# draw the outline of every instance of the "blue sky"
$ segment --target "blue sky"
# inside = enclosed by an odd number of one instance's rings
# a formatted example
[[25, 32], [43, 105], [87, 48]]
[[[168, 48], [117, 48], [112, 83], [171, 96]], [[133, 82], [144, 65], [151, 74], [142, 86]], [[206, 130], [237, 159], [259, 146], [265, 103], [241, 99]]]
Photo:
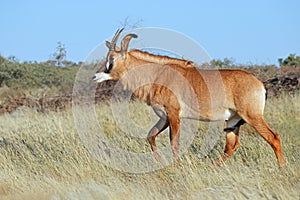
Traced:
[[300, 0], [281, 0], [265, 1], [261, 0], [243, 1], [235, 1], [231, 0], [225, 1], [218, 0], [204, 1], [199, 0], [171, 1], [154, 0], [148, 1], [127, 0], [119, 1], [99, 1], [87, 0], [83, 1], [55, 0], [48, 1], [26, 0], [7, 0], [0, 3], [0, 54], [5, 57], [12, 55], [16, 56], [20, 61], [46, 61], [54, 51], [59, 41], [65, 44], [67, 49], [67, 59], [74, 61], [83, 61], [90, 51], [97, 45], [113, 35], [117, 28], [121, 27], [122, 22], [128, 17], [130, 23], [140, 22], [138, 27], [158, 27], [176, 30], [192, 38], [204, 47], [211, 57], [216, 59], [233, 58], [236, 63], [249, 64], [277, 64], [277, 58], [286, 57], [291, 53], [300, 54], [300, 28], [299, 24], [300, 18]]

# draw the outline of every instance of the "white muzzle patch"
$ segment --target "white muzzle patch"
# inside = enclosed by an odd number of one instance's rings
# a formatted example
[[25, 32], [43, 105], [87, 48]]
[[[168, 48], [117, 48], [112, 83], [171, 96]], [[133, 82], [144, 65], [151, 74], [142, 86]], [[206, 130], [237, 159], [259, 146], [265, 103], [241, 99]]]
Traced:
[[111, 75], [103, 72], [99, 73], [96, 73], [93, 78], [93, 80], [99, 83], [107, 80], [111, 80], [113, 78], [110, 76]]

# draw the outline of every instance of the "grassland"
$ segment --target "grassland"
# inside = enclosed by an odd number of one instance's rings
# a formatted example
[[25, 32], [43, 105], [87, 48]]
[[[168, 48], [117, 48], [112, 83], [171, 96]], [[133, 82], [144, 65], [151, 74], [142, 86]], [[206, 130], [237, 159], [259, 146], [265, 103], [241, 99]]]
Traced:
[[[199, 128], [194, 139], [186, 152], [182, 155], [178, 166], [170, 165], [157, 170], [144, 173], [131, 173], [117, 170], [110, 166], [102, 163], [91, 154], [86, 144], [79, 135], [75, 127], [73, 115], [71, 108], [61, 112], [38, 113], [29, 109], [21, 109], [10, 114], [0, 115], [0, 199], [300, 199], [300, 94], [298, 93], [295, 97], [285, 96], [278, 98], [268, 99], [266, 107], [265, 116], [271, 127], [280, 133], [286, 159], [286, 167], [281, 172], [278, 168], [276, 158], [270, 146], [249, 126], [245, 125], [241, 128], [240, 141], [241, 145], [235, 155], [221, 168], [212, 167], [211, 161], [217, 158], [223, 150], [225, 137], [217, 131], [209, 134], [214, 134], [217, 142], [212, 151], [205, 157], [199, 156], [206, 133], [205, 128]], [[107, 104], [96, 105], [96, 113], [99, 123], [103, 125], [108, 139], [115, 142], [121, 148], [134, 152], [149, 152], [150, 148], [145, 139], [147, 132], [141, 133], [145, 137], [132, 137], [129, 133], [134, 130], [118, 128], [110, 109]], [[149, 121], [153, 120], [153, 112], [139, 102], [133, 102], [129, 105], [131, 118], [144, 126], [150, 126]], [[163, 133], [159, 136], [158, 143], [159, 148], [168, 147], [168, 133]], [[97, 134], [97, 130], [93, 130], [87, 133]], [[208, 124], [200, 123], [204, 127]]]

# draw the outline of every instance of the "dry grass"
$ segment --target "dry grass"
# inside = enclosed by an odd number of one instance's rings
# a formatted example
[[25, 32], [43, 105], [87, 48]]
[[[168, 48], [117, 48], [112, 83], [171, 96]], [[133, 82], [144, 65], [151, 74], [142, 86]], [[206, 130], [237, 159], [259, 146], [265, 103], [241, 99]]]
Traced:
[[[300, 199], [300, 190], [300, 94], [295, 97], [284, 96], [279, 99], [268, 99], [265, 116], [270, 125], [281, 134], [282, 141], [287, 163], [284, 171], [279, 171], [274, 153], [268, 144], [249, 126], [243, 126], [240, 140], [241, 146], [233, 157], [220, 169], [216, 169], [211, 165], [211, 161], [217, 158], [223, 150], [225, 136], [213, 133], [218, 140], [213, 150], [204, 158], [200, 156], [201, 146], [207, 135], [206, 128], [200, 128], [193, 142], [182, 156], [179, 166], [170, 165], [158, 170], [145, 173], [131, 173], [119, 171], [100, 162], [91, 155], [86, 144], [79, 136], [75, 128], [71, 109], [60, 113], [52, 112], [45, 114], [37, 113], [30, 110], [25, 110], [0, 116], [0, 199], [205, 199]], [[149, 152], [150, 148], [145, 139], [147, 132], [139, 133], [139, 137], [135, 137], [127, 132], [138, 132], [138, 130], [131, 130], [127, 131], [117, 126], [107, 105], [98, 105], [96, 109], [99, 123], [104, 127], [106, 137], [121, 148], [134, 152]], [[154, 121], [153, 112], [136, 101], [129, 105], [131, 120], [143, 127], [147, 127], [151, 125], [149, 121]], [[163, 133], [159, 136], [158, 143], [159, 148], [169, 147], [168, 134]], [[93, 130], [89, 133], [96, 135], [97, 131]]]

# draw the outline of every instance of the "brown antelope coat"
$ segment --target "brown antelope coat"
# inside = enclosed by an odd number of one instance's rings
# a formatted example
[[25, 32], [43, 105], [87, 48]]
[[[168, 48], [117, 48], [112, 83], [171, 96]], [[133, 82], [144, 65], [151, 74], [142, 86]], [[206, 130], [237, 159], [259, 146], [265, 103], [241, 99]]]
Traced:
[[159, 161], [160, 157], [157, 152], [156, 142], [155, 137], [169, 126], [170, 128], [170, 141], [175, 161], [178, 158], [180, 129], [180, 119], [185, 118], [196, 119], [204, 121], [226, 121], [227, 126], [224, 130], [226, 133], [226, 144], [223, 156], [214, 164], [219, 165], [234, 153], [238, 147], [239, 127], [246, 122], [255, 128], [260, 135], [270, 144], [274, 151], [280, 166], [284, 166], [284, 158], [279, 135], [269, 127], [264, 119], [263, 115], [266, 93], [264, 86], [257, 78], [246, 72], [239, 70], [201, 70], [196, 68], [192, 62], [185, 60], [150, 54], [139, 50], [132, 50], [128, 52], [128, 46], [131, 39], [138, 36], [134, 34], [129, 34], [124, 37], [121, 43], [121, 48], [116, 47], [116, 43], [122, 29], [115, 34], [111, 42], [105, 42], [109, 50], [106, 59], [106, 65], [96, 73], [93, 79], [98, 82], [109, 80], [120, 80], [125, 87], [133, 92], [135, 96], [152, 107], [160, 119], [149, 132], [147, 139], [156, 157]]

